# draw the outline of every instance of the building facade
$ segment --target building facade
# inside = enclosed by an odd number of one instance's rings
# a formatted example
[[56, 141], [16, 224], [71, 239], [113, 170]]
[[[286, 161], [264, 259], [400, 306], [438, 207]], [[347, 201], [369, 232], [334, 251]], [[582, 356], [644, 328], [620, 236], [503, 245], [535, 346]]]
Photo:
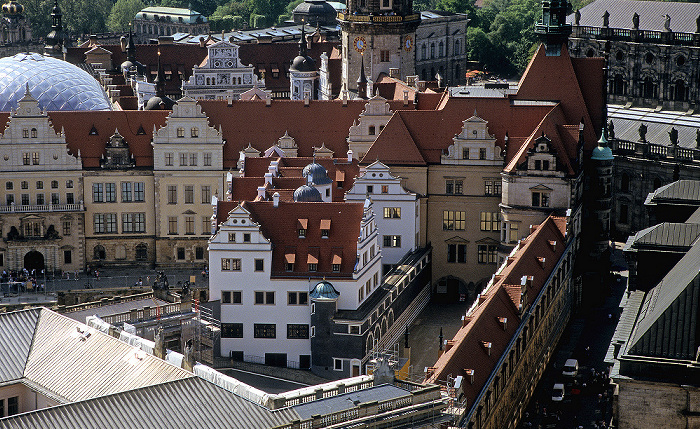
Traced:
[[152, 6], [144, 9], [137, 13], [133, 20], [134, 30], [134, 35], [138, 43], [148, 43], [151, 38], [157, 39], [160, 36], [170, 36], [177, 33], [189, 33], [195, 35], [209, 34], [209, 24], [207, 18], [193, 10], [185, 8], [177, 8]]
[[465, 75], [467, 68], [466, 39], [466, 33], [469, 20], [466, 14], [437, 11], [422, 11], [421, 16], [421, 23], [416, 30], [416, 74], [423, 81], [439, 80], [435, 76], [440, 76], [444, 86], [452, 86], [463, 85], [466, 81]]

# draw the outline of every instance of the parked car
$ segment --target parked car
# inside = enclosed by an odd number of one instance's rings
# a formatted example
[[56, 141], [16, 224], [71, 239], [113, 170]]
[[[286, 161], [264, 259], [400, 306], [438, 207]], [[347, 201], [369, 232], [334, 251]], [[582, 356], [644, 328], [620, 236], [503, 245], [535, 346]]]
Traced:
[[566, 377], [575, 377], [577, 376], [579, 367], [578, 362], [576, 359], [568, 359], [566, 362], [562, 371], [562, 375]]
[[557, 402], [559, 402], [563, 401], [565, 393], [565, 387], [563, 383], [557, 383], [553, 385], [552, 396], [552, 401]]

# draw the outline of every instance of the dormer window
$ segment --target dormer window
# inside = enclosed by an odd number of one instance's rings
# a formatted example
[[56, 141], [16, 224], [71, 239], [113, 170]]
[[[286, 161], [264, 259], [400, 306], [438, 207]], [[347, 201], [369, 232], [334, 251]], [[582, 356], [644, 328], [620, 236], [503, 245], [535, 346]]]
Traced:
[[304, 228], [299, 228], [298, 231], [298, 237], [301, 238], [305, 238], [307, 230]]
[[26, 128], [24, 128], [22, 132], [23, 138], [29, 138], [29, 130]]
[[486, 148], [479, 148], [479, 159], [481, 160], [485, 160], [486, 158]]
[[316, 263], [309, 263], [308, 266], [308, 271], [310, 272], [314, 272], [318, 271], [318, 264]]
[[36, 128], [32, 128], [31, 131], [31, 136], [32, 138], [36, 138], [38, 137], [38, 133]]
[[375, 135], [376, 132], [375, 127], [376, 126], [369, 126], [369, 135]]
[[332, 264], [332, 271], [335, 272], [340, 272], [340, 266], [341, 268], [340, 264]]
[[469, 148], [463, 148], [462, 155], [462, 159], [467, 160], [469, 159]]
[[327, 219], [322, 219], [320, 223], [321, 235], [322, 238], [328, 238], [329, 236], [330, 229], [331, 225], [331, 220]]
[[243, 242], [248, 243], [252, 242], [251, 241], [251, 234], [249, 233], [244, 233], [243, 236]]
[[324, 238], [328, 238], [329, 236], [329, 229], [321, 229], [321, 237]]
[[184, 138], [185, 134], [184, 135], [185, 131], [184, 127], [178, 127], [177, 130], [177, 137], [180, 138]]
[[196, 127], [192, 127], [191, 130], [191, 137], [194, 138], [198, 138], [199, 132], [198, 128]]
[[535, 170], [541, 170], [542, 168], [541, 164], [541, 160], [535, 160], [534, 162], [535, 166]]

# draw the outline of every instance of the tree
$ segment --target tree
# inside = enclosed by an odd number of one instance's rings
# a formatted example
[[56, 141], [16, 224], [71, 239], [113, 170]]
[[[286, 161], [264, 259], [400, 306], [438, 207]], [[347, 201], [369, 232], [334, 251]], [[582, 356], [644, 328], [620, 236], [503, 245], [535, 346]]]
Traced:
[[68, 2], [65, 1], [60, 4], [63, 14], [63, 24], [65, 29], [73, 34], [80, 35], [106, 32], [106, 21], [112, 7], [112, 0], [73, 0]]
[[117, 1], [112, 8], [107, 21], [107, 26], [110, 31], [115, 32], [120, 32], [128, 30], [130, 24], [137, 13], [146, 7], [142, 0], [117, 0]]

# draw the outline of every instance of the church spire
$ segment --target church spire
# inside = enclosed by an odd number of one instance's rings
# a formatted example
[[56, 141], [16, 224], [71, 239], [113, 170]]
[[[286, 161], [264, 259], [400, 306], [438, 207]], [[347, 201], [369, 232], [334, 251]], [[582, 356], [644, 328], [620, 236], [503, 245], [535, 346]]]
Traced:
[[535, 32], [541, 40], [546, 46], [548, 54], [553, 55], [555, 50], [560, 51], [561, 47], [567, 40], [572, 31], [572, 26], [566, 22], [566, 17], [572, 8], [571, 3], [567, 0], [542, 0], [541, 4], [542, 12], [540, 18], [535, 26]]
[[364, 65], [364, 55], [362, 55], [360, 69], [360, 74], [357, 83], [358, 97], [363, 98], [367, 98], [367, 83], [368, 83], [365, 72]]
[[47, 43], [45, 47], [45, 54], [58, 58], [63, 58], [63, 48], [65, 36], [63, 31], [62, 22], [62, 12], [58, 4], [58, 0], [54, 0], [54, 6], [51, 13], [52, 30], [46, 37]]
[[299, 44], [299, 55], [304, 57], [307, 56], [307, 45], [305, 34], [305, 24], [302, 20], [301, 36]]

